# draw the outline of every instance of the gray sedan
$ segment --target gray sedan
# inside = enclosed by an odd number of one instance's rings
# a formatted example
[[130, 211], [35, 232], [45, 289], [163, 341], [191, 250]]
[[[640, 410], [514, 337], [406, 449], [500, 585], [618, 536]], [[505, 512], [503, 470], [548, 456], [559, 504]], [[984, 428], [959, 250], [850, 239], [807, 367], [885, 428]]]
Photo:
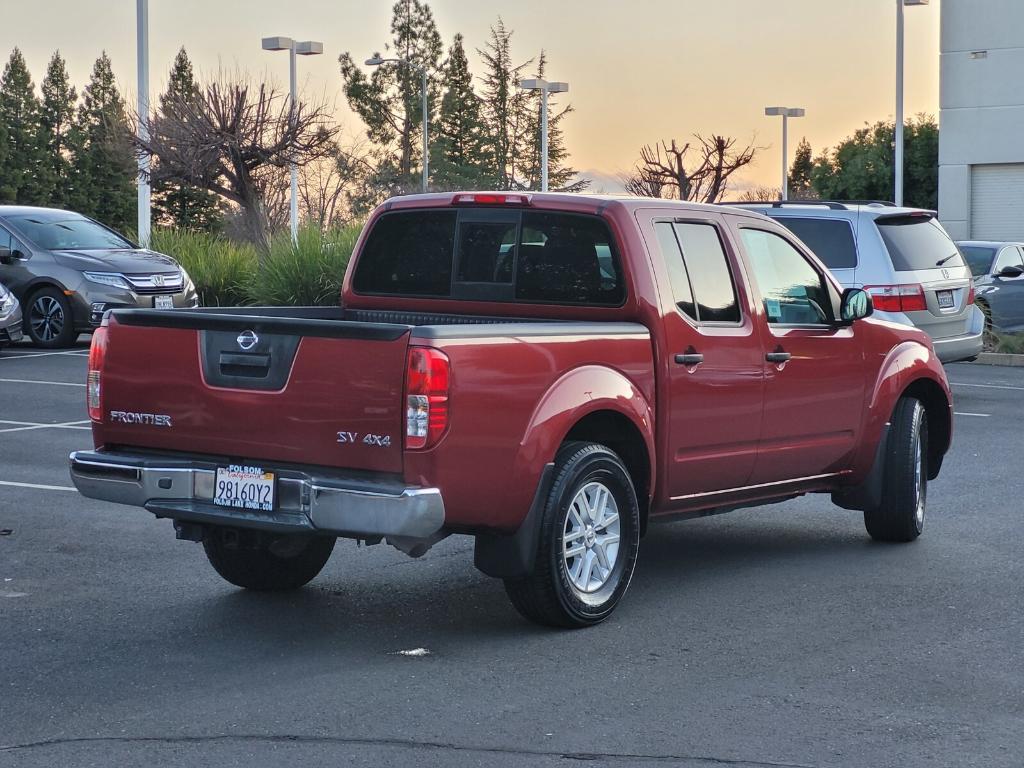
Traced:
[[0, 283], [0, 349], [22, 339], [22, 315], [19, 304], [14, 294]]
[[981, 241], [965, 241], [957, 243], [970, 266], [974, 279], [977, 305], [986, 316], [986, 329], [1004, 332], [1024, 332], [1024, 243]]
[[0, 206], [0, 279], [16, 296], [22, 307], [25, 334], [38, 346], [53, 348], [70, 346], [81, 332], [87, 332], [99, 324], [106, 310], [119, 307], [170, 309], [198, 306], [197, 293], [187, 273], [170, 257], [138, 246], [110, 228], [77, 213], [54, 209], [20, 206]]

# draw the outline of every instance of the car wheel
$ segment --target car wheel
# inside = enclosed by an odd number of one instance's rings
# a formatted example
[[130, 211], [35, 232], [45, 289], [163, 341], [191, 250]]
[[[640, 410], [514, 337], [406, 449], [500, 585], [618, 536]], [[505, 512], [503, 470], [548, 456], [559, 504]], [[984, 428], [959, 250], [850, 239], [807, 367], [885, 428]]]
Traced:
[[316, 536], [288, 535], [271, 538], [256, 538], [250, 533], [221, 528], [215, 528], [208, 531], [203, 543], [208, 560], [220, 576], [230, 583], [243, 588], [258, 591], [280, 591], [300, 588], [317, 576], [328, 560], [336, 543], [334, 538]]
[[63, 348], [71, 346], [77, 336], [75, 329], [70, 303], [62, 291], [55, 288], [43, 288], [30, 295], [23, 308], [25, 323], [25, 329], [32, 342], [37, 346], [45, 348]]
[[538, 546], [533, 571], [525, 577], [505, 580], [506, 591], [514, 607], [527, 619], [548, 626], [575, 628], [596, 624], [609, 616], [625, 593], [634, 571], [639, 545], [639, 507], [631, 478], [619, 457], [607, 447], [592, 443], [574, 442], [564, 445], [556, 458], [555, 479], [541, 520]]
[[864, 513], [865, 526], [870, 536], [877, 541], [894, 542], [909, 542], [917, 538], [922, 532], [925, 520], [928, 474], [928, 427], [925, 408], [917, 398], [905, 397], [900, 399], [894, 411], [887, 440], [883, 485], [883, 500], [879, 507]]

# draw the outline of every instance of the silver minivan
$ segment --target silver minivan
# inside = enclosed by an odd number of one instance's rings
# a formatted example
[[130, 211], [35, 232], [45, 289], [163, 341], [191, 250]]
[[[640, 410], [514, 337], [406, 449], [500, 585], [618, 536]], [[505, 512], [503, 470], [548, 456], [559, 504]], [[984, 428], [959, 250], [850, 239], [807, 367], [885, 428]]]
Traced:
[[742, 205], [768, 215], [787, 227], [825, 263], [844, 287], [865, 288], [872, 296], [876, 315], [884, 318], [918, 327], [930, 336], [939, 359], [945, 363], [974, 359], [983, 349], [984, 316], [975, 305], [971, 271], [956, 246], [931, 211], [876, 202], [788, 201]]

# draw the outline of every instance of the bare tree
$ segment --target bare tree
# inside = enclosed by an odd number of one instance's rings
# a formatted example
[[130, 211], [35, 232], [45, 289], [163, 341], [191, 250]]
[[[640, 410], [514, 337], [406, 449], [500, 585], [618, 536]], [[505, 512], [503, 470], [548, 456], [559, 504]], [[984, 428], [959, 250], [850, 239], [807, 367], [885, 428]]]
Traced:
[[[675, 140], [642, 147], [640, 152], [641, 158], [634, 171], [623, 178], [628, 193], [648, 196], [669, 197], [698, 202], [718, 202], [726, 191], [730, 177], [738, 170], [752, 162], [758, 150], [752, 143], [737, 151], [735, 138], [716, 135], [705, 137], [698, 134], [689, 142], [680, 147]], [[696, 156], [694, 162], [689, 161], [692, 154]]]
[[211, 191], [240, 207], [249, 237], [260, 246], [267, 247], [269, 225], [265, 195], [274, 187], [274, 170], [279, 173], [293, 161], [302, 166], [323, 157], [331, 151], [337, 129], [328, 123], [328, 111], [321, 105], [292, 104], [289, 99], [265, 84], [220, 81], [206, 86], [197, 98], [169, 100], [150, 120], [149, 139], [137, 139], [138, 150], [153, 155], [156, 161], [150, 174], [154, 184], [163, 181], [196, 186]]
[[743, 202], [772, 202], [781, 200], [781, 191], [780, 187], [758, 186], [745, 191], [739, 196], [738, 201]]

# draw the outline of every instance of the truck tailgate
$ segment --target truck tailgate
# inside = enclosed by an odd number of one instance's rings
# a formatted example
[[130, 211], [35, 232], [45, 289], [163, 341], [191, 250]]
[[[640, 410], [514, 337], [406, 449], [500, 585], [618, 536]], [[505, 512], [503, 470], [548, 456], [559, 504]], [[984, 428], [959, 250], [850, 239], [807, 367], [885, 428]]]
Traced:
[[233, 458], [397, 473], [402, 471], [403, 408], [401, 403], [410, 327], [401, 325], [194, 313], [135, 312], [111, 316], [102, 371], [102, 422], [94, 425], [96, 447], [117, 445]]

